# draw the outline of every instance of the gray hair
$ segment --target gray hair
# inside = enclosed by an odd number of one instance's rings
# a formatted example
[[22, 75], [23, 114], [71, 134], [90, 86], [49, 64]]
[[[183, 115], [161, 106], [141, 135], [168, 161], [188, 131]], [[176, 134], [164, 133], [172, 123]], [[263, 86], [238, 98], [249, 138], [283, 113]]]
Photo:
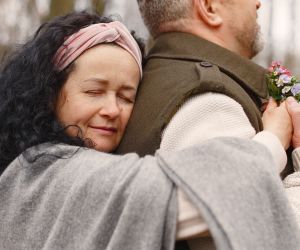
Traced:
[[191, 12], [192, 8], [192, 0], [137, 0], [141, 14], [148, 29], [152, 36], [156, 36], [163, 31], [162, 28], [163, 25], [178, 21], [189, 16]]

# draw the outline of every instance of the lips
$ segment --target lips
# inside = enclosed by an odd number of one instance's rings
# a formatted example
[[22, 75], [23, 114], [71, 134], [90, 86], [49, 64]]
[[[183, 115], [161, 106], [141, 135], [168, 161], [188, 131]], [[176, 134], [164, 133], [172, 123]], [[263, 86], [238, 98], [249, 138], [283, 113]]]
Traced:
[[117, 128], [113, 127], [99, 126], [88, 126], [91, 128], [96, 130], [100, 132], [109, 133], [107, 134], [112, 134], [117, 132]]

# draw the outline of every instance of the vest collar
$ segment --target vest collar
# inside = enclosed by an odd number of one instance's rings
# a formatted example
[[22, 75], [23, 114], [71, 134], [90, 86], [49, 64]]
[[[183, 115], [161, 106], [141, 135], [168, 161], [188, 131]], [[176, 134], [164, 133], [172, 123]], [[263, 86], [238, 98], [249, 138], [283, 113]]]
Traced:
[[245, 85], [257, 95], [262, 98], [267, 98], [268, 94], [266, 80], [266, 76], [267, 70], [248, 59], [240, 56], [226, 49], [192, 34], [177, 32], [164, 33], [158, 37], [149, 53], [148, 58], [162, 58], [195, 61], [206, 61], [216, 65], [220, 68], [220, 70], [242, 84]]

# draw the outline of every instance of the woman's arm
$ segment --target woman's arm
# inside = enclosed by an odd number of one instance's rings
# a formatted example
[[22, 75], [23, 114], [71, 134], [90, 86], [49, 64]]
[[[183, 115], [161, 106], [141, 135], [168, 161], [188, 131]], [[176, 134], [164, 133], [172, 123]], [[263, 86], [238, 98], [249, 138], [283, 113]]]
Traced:
[[[226, 136], [231, 136], [243, 138], [251, 138], [265, 145], [272, 154], [280, 172], [284, 167], [286, 163], [286, 155], [280, 140], [273, 133], [280, 129], [272, 124], [277, 116], [273, 116], [275, 105], [271, 106], [265, 116], [265, 121], [272, 120], [268, 124], [268, 130], [255, 135], [255, 131], [240, 104], [229, 97], [221, 94], [213, 93], [207, 93], [192, 98], [185, 103], [175, 115], [169, 123], [162, 136], [161, 149], [165, 151], [176, 151], [215, 137]], [[184, 239], [198, 237], [207, 234], [207, 226], [200, 214], [193, 206], [183, 192], [179, 190], [178, 196], [179, 209], [177, 231], [177, 239]], [[284, 134], [279, 137], [285, 138]], [[283, 113], [285, 111], [279, 110]]]

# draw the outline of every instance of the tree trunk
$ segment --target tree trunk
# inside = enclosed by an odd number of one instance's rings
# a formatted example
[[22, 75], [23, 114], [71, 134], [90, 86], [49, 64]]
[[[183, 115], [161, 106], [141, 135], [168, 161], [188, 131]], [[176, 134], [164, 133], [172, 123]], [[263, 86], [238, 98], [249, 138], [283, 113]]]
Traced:
[[94, 9], [100, 14], [102, 14], [104, 10], [104, 6], [105, 6], [104, 0], [92, 0], [92, 4], [93, 8]]
[[50, 10], [49, 15], [45, 18], [48, 20], [53, 18], [53, 17], [66, 14], [74, 9], [74, 0], [51, 0], [50, 6]]

